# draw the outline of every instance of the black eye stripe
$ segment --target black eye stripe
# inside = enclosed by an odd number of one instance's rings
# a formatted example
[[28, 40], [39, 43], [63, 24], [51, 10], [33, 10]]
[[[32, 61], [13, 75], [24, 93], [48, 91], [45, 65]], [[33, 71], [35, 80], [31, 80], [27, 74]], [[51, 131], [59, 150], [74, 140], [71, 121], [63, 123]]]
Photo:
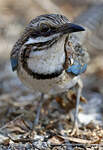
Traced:
[[58, 31], [56, 28], [43, 23], [42, 22], [39, 26], [38, 24], [38, 29], [33, 31], [34, 32], [30, 33], [30, 36], [34, 38], [36, 38], [40, 36], [42, 36], [46, 37], [52, 35], [59, 32]]

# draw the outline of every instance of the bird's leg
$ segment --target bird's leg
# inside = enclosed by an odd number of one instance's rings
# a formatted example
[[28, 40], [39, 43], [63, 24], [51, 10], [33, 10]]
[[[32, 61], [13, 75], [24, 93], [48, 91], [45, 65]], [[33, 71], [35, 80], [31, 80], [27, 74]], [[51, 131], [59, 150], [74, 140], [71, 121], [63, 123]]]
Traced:
[[80, 76], [78, 76], [74, 77], [71, 81], [70, 80], [68, 84], [68, 82], [64, 84], [63, 88], [61, 89], [63, 89], [62, 92], [64, 92], [68, 89], [69, 91], [69, 89], [78, 85], [77, 95], [76, 104], [76, 108], [74, 120], [74, 124], [73, 129], [71, 134], [73, 135], [78, 132], [78, 116], [79, 106], [80, 98], [83, 86], [82, 80], [81, 80]]
[[38, 106], [36, 116], [34, 122], [34, 126], [37, 126], [39, 122], [40, 114], [42, 106], [44, 102], [44, 94], [42, 92], [39, 104], [39, 108]]
[[63, 88], [61, 85], [62, 91], [63, 92], [64, 92], [70, 89], [71, 88], [72, 88], [78, 85], [77, 95], [76, 104], [76, 108], [74, 120], [74, 124], [73, 129], [71, 134], [73, 135], [78, 132], [78, 116], [79, 106], [80, 98], [83, 86], [82, 80], [81, 80], [80, 76], [75, 76], [77, 77], [74, 77], [71, 81], [67, 82], [63, 85]]
[[74, 119], [74, 124], [73, 128], [72, 135], [76, 133], [78, 133], [78, 116], [79, 106], [80, 98], [83, 86], [82, 80], [79, 78], [77, 82], [78, 87], [77, 94], [76, 107], [76, 109]]

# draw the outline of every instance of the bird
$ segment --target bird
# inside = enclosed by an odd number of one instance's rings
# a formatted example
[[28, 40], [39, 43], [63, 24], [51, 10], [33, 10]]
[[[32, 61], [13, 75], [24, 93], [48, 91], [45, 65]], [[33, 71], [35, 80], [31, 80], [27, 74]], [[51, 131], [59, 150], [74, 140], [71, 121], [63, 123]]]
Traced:
[[34, 123], [36, 125], [38, 124], [40, 115], [40, 110], [42, 106], [45, 93], [46, 94], [51, 95], [55, 95], [69, 90], [71, 88], [77, 85], [79, 85], [78, 86], [76, 109], [74, 127], [78, 126], [77, 125], [78, 111], [78, 107], [82, 89], [83, 86], [81, 81], [80, 76], [85, 71], [87, 67], [87, 63], [84, 58], [84, 52], [80, 51], [80, 52], [74, 50], [70, 41], [69, 42], [70, 36], [71, 34], [75, 32], [85, 31], [85, 29], [81, 26], [70, 22], [64, 15], [58, 14], [44, 14], [39, 16], [38, 16], [30, 21], [30, 23], [25, 27], [24, 32], [23, 32], [18, 40], [13, 47], [10, 54], [10, 58], [11, 62], [12, 70], [17, 72], [17, 74], [22, 83], [32, 90], [33, 91], [37, 92], [41, 92], [41, 95], [40, 106], [37, 110], [37, 114]]

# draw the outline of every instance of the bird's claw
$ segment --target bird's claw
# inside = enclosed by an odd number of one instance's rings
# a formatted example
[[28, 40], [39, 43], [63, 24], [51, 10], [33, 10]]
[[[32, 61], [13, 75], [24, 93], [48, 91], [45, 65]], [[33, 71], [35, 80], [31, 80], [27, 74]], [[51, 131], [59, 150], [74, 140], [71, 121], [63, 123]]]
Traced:
[[79, 135], [79, 129], [77, 124], [75, 124], [71, 132], [71, 136], [78, 135]]

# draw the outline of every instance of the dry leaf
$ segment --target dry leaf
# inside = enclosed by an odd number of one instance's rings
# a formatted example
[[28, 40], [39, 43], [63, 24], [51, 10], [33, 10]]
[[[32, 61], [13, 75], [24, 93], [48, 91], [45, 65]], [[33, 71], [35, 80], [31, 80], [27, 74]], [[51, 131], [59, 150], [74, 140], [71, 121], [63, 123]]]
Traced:
[[53, 137], [49, 139], [49, 142], [53, 144], [62, 144], [64, 141], [65, 140], [61, 137], [57, 135], [55, 136], [53, 136]]
[[0, 144], [7, 145], [8, 145], [10, 141], [9, 137], [7, 137], [3, 135], [0, 134]]

